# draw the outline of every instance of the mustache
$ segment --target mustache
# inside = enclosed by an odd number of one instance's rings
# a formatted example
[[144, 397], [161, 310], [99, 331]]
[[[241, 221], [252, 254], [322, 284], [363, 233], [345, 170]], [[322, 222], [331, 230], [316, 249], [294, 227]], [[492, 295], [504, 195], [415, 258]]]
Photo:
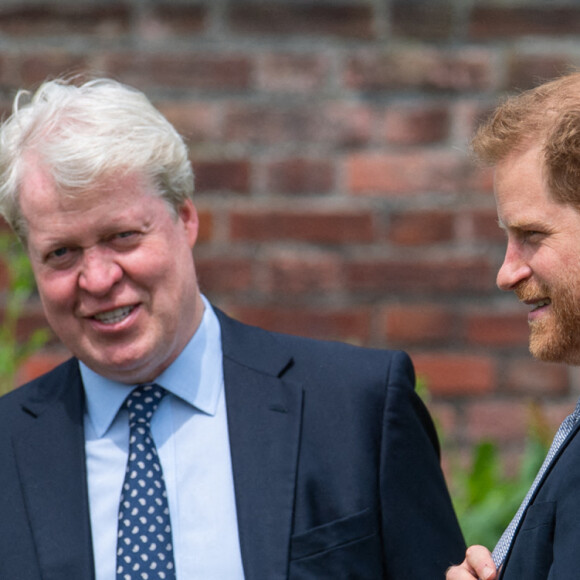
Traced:
[[523, 281], [513, 290], [518, 299], [523, 302], [527, 301], [536, 300], [540, 298], [550, 297], [550, 290], [546, 285], [528, 280]]

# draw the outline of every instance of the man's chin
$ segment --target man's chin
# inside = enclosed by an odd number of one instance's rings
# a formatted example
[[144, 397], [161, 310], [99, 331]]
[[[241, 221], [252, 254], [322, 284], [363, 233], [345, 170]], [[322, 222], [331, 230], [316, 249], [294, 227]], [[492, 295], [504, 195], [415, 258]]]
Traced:
[[530, 352], [534, 358], [544, 362], [559, 363], [564, 363], [572, 365], [580, 365], [580, 345], [573, 345], [564, 340], [559, 340], [536, 337], [531, 336], [529, 346]]

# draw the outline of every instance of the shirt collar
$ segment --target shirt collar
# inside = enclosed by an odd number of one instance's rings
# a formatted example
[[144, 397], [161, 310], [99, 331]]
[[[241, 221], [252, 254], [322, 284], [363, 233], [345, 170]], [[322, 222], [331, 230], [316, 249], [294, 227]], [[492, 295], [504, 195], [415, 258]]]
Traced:
[[[155, 381], [169, 392], [210, 416], [215, 414], [223, 383], [221, 332], [219, 322], [215, 313], [206, 298], [202, 296], [205, 307], [201, 323], [191, 339], [176, 359]], [[80, 370], [85, 391], [87, 414], [98, 437], [102, 437], [109, 428], [125, 399], [134, 386], [110, 380], [99, 375], [86, 366], [83, 362], [79, 361]]]

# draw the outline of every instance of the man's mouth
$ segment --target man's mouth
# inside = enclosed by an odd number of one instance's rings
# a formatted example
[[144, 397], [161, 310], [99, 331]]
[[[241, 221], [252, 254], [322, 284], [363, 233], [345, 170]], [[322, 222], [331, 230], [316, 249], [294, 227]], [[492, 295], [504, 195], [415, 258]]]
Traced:
[[547, 306], [551, 304], [551, 300], [549, 298], [545, 298], [538, 301], [534, 302], [531, 303], [532, 309], [531, 307], [531, 312], [533, 312], [545, 306]]
[[94, 315], [93, 318], [98, 321], [105, 324], [114, 324], [119, 322], [126, 318], [130, 313], [134, 310], [135, 306], [124, 306], [105, 312], [99, 313]]

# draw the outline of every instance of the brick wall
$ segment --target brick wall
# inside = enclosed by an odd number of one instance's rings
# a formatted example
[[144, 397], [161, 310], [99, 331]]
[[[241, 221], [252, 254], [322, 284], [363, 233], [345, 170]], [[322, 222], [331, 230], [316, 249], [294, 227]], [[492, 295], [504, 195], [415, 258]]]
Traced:
[[[0, 109], [5, 112], [16, 87], [33, 87], [47, 76], [88, 71], [114, 77], [143, 89], [187, 138], [197, 176], [197, 203], [203, 222], [201, 239], [195, 251], [202, 289], [214, 302], [245, 321], [272, 329], [378, 347], [404, 348], [410, 352], [431, 393], [429, 404], [445, 431], [448, 450], [463, 449], [483, 437], [495, 438], [514, 454], [520, 449], [529, 421], [529, 401], [539, 401], [550, 424], [558, 423], [580, 391], [577, 373], [562, 366], [539, 364], [528, 355], [525, 313], [512, 296], [502, 294], [495, 288], [495, 273], [502, 259], [503, 237], [496, 225], [490, 173], [472, 166], [465, 151], [475, 125], [504, 92], [528, 86], [580, 64], [580, 6], [571, 0], [551, 6], [539, 1], [389, 0], [284, 1], [206, 0], [45, 1], [3, 0], [0, 9]], [[53, 345], [22, 369], [23, 380], [66, 355]], [[32, 303], [28, 326], [39, 321], [38, 305]]]

